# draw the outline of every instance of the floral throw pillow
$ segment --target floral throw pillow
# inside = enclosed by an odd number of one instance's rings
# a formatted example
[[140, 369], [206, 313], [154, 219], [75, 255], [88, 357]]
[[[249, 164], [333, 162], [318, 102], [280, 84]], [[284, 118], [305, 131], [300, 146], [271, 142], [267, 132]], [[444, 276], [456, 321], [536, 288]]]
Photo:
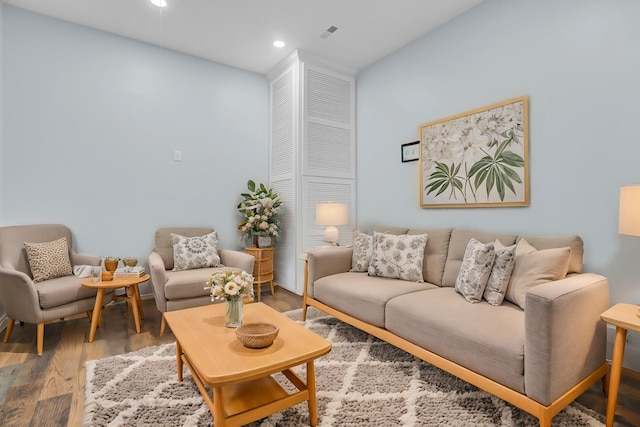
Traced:
[[353, 242], [352, 267], [350, 271], [355, 272], [367, 272], [368, 270], [373, 251], [373, 236], [367, 235], [358, 231], [354, 231]]
[[472, 303], [476, 303], [480, 301], [482, 297], [493, 266], [495, 255], [494, 242], [484, 244], [473, 238], [468, 243], [460, 270], [455, 283], [455, 290], [464, 296], [467, 301]]
[[370, 264], [368, 268], [368, 275], [375, 276], [400, 279], [409, 281], [420, 282], [424, 281], [422, 272], [423, 268], [424, 252], [427, 239], [427, 234], [417, 235], [394, 235], [382, 233], [374, 233], [374, 248]]
[[174, 260], [174, 267], [172, 271], [179, 271], [199, 268], [216, 267], [220, 266], [220, 258], [217, 252], [217, 248], [218, 240], [216, 231], [203, 236], [189, 237], [171, 233], [173, 246]]
[[27, 254], [29, 264], [33, 277], [33, 282], [35, 283], [59, 277], [71, 275], [72, 271], [69, 255], [69, 251], [66, 236], [54, 241], [43, 243], [30, 243], [24, 242]]
[[491, 305], [498, 306], [502, 304], [511, 276], [515, 262], [515, 258], [516, 244], [506, 247], [498, 240], [494, 241], [495, 255], [495, 259], [483, 296], [486, 301]]

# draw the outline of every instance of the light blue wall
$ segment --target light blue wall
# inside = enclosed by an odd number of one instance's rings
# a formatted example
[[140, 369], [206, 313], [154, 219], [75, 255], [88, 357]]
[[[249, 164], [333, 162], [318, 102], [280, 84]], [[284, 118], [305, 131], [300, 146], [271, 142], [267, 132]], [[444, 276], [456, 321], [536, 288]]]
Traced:
[[[640, 139], [634, 126], [638, 123], [640, 90], [640, 2], [633, 0], [543, 0], [537, 1], [487, 0], [463, 15], [362, 71], [357, 78], [357, 178], [358, 228], [368, 230], [378, 223], [416, 227], [449, 226], [537, 235], [579, 234], [585, 241], [584, 269], [609, 277], [612, 302], [640, 303], [640, 239], [617, 234], [618, 198], [620, 185], [640, 183]], [[518, 208], [420, 209], [418, 195], [418, 163], [400, 163], [400, 144], [418, 140], [418, 125], [521, 95], [529, 95], [531, 206]], [[637, 333], [628, 347], [625, 363], [640, 359]], [[640, 369], [640, 362], [635, 362], [634, 369]]]
[[[3, 111], [3, 79], [3, 32], [4, 34], [3, 15], [4, 5], [0, 2], [0, 224], [2, 224], [3, 212], [3, 177], [5, 168], [4, 161], [4, 148]], [[4, 308], [0, 300], [0, 313], [4, 313]]]
[[[248, 179], [266, 181], [268, 174], [268, 122], [269, 88], [267, 79], [263, 76], [4, 5], [4, 151], [7, 161], [3, 169], [4, 225], [58, 222], [66, 224], [72, 229], [79, 252], [101, 256], [135, 256], [145, 263], [154, 242], [154, 231], [161, 226], [213, 226], [218, 230], [221, 248], [242, 248], [236, 227], [241, 218], [235, 209]], [[173, 162], [174, 150], [182, 150], [183, 162]]]

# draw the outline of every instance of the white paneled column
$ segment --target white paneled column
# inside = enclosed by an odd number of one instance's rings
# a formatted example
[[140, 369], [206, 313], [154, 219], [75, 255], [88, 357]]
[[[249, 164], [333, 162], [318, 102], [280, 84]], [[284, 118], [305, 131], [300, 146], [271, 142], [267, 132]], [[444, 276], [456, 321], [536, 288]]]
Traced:
[[281, 218], [283, 234], [276, 247], [275, 264], [275, 279], [278, 284], [298, 294], [302, 294], [304, 265], [299, 256], [306, 250], [323, 244], [324, 227], [315, 224], [315, 204], [330, 201], [347, 204], [349, 211], [349, 225], [338, 226], [341, 245], [350, 245], [356, 216], [355, 193], [355, 83], [352, 72], [318, 61], [299, 51], [295, 51], [269, 74], [271, 105], [270, 184], [283, 200], [283, 208]]

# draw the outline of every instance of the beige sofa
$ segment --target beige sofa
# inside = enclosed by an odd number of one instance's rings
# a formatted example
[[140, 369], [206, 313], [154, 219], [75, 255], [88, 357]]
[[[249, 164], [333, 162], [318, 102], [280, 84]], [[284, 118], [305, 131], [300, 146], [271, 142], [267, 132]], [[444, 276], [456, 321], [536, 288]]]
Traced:
[[472, 237], [485, 244], [500, 239], [505, 246], [514, 245], [522, 236], [447, 228], [418, 230], [383, 227], [376, 227], [376, 231], [394, 234], [428, 234], [423, 263], [424, 283], [370, 276], [365, 272], [351, 272], [353, 248], [345, 247], [312, 250], [307, 253], [307, 273], [305, 283], [303, 318], [308, 306], [313, 306], [398, 347], [538, 417], [541, 426], [550, 427], [552, 417], [599, 379], [606, 385], [607, 364], [605, 359], [606, 341], [606, 327], [598, 315], [609, 307], [608, 279], [600, 275], [582, 272], [583, 243], [579, 237], [523, 237], [536, 249], [571, 247], [566, 278], [538, 285], [527, 291], [525, 310], [506, 300], [499, 306], [489, 305], [484, 299], [477, 303], [470, 303], [454, 288], [467, 245]]
[[[202, 236], [213, 232], [214, 228], [186, 227], [172, 227], [170, 228], [161, 228], [156, 231], [154, 249], [148, 260], [156, 305], [160, 313], [211, 304], [211, 298], [208, 290], [204, 289], [207, 281], [214, 271], [231, 268], [252, 273], [255, 259], [252, 255], [233, 250], [223, 249], [218, 249], [218, 254], [223, 267], [199, 268], [173, 272], [174, 264], [173, 244], [171, 238], [172, 233], [188, 237]], [[166, 327], [166, 323], [163, 315], [160, 333], [163, 334]]]

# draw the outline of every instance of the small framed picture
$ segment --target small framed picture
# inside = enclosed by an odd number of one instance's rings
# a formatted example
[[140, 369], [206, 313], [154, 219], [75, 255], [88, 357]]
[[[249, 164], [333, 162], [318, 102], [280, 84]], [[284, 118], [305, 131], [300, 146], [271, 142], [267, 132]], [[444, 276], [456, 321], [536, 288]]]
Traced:
[[419, 160], [419, 147], [420, 141], [410, 142], [412, 143], [401, 144], [401, 158], [402, 162], [406, 162], [415, 161]]

